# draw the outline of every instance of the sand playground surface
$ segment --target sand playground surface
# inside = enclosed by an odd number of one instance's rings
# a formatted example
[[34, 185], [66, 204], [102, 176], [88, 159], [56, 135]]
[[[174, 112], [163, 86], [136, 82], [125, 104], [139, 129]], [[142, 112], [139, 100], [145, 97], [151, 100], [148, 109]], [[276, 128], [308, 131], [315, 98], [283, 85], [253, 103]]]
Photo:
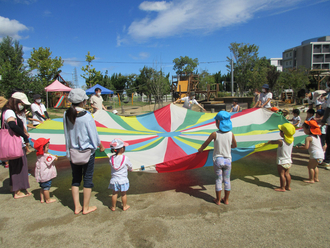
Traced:
[[[111, 192], [107, 188], [110, 178], [110, 167], [106, 158], [96, 160], [94, 176], [94, 185], [90, 204], [99, 207], [96, 211], [87, 215], [73, 214], [73, 202], [70, 189], [71, 181], [71, 171], [67, 158], [61, 158], [57, 161], [58, 177], [53, 180], [51, 194], [58, 202], [48, 204], [39, 202], [39, 186], [32, 174], [29, 178], [33, 196], [15, 200], [9, 190], [8, 169], [0, 167], [0, 247], [164, 247], [214, 247], [222, 245], [230, 247], [329, 247], [330, 237], [330, 203], [329, 199], [330, 171], [320, 168], [319, 183], [309, 184], [302, 182], [308, 175], [307, 167], [308, 153], [303, 151], [293, 151], [293, 160], [294, 164], [290, 170], [292, 177], [291, 190], [284, 193], [273, 191], [279, 184], [276, 165], [276, 149], [251, 155], [233, 163], [231, 180], [232, 186], [229, 205], [219, 205], [213, 204], [215, 175], [211, 166], [193, 170], [180, 172], [159, 174], [129, 173], [130, 187], [128, 194], [128, 204], [132, 207], [126, 211], [122, 211], [119, 197], [116, 211], [112, 212], [109, 208], [111, 200]], [[33, 153], [28, 156], [30, 172], [33, 172], [36, 157]]]

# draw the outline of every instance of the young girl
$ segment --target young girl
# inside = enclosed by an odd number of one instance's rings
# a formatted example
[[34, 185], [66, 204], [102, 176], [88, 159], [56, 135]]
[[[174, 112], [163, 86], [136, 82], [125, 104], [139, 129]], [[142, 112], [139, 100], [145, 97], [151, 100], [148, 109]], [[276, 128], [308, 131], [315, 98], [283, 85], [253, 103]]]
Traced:
[[[213, 200], [218, 206], [221, 203], [228, 204], [229, 196], [231, 188], [230, 180], [231, 166], [231, 148], [237, 147], [237, 145], [234, 134], [231, 132], [232, 128], [232, 123], [230, 119], [231, 115], [225, 111], [220, 111], [215, 117], [216, 122], [216, 126], [220, 131], [213, 132], [197, 151], [202, 152], [208, 145], [213, 139], [214, 141], [213, 164], [215, 172], [217, 176], [215, 188], [216, 192], [216, 199]], [[222, 180], [224, 184], [225, 197], [221, 200]]]
[[303, 129], [305, 133], [305, 134], [309, 135], [305, 140], [305, 145], [301, 146], [296, 146], [296, 148], [303, 149], [308, 149], [308, 150], [310, 154], [310, 158], [308, 164], [309, 178], [308, 180], [304, 180], [304, 182], [309, 183], [319, 182], [318, 175], [318, 169], [317, 165], [322, 163], [323, 161], [324, 155], [320, 139], [318, 135], [321, 135], [321, 131], [316, 121], [314, 120], [310, 120], [312, 121], [305, 121], [303, 125]]
[[108, 188], [113, 190], [112, 201], [112, 206], [109, 208], [113, 211], [115, 211], [118, 193], [120, 190], [122, 199], [123, 209], [125, 211], [130, 207], [127, 203], [127, 199], [126, 192], [129, 188], [129, 181], [127, 177], [127, 170], [132, 171], [132, 165], [128, 157], [122, 154], [125, 152], [125, 146], [128, 146], [129, 144], [118, 138], [115, 139], [110, 142], [111, 153], [112, 152], [116, 153], [110, 157], [111, 173], [111, 178], [110, 183]]
[[57, 176], [57, 172], [54, 163], [58, 158], [57, 157], [47, 153], [49, 149], [49, 139], [39, 138], [34, 142], [34, 148], [38, 151], [36, 152], [37, 160], [35, 170], [35, 177], [41, 188], [40, 191], [40, 198], [41, 203], [51, 203], [56, 201], [56, 199], [51, 199], [50, 197], [49, 190], [51, 186], [52, 179]]
[[278, 171], [280, 178], [280, 186], [279, 188], [275, 188], [275, 191], [284, 192], [287, 190], [291, 190], [290, 185], [291, 181], [291, 177], [289, 173], [289, 170], [292, 164], [291, 154], [292, 154], [293, 143], [294, 139], [293, 136], [295, 133], [295, 128], [292, 124], [288, 123], [284, 123], [286, 124], [280, 125], [278, 126], [280, 131], [280, 135], [283, 139], [268, 141], [269, 144], [276, 144], [278, 145], [277, 154], [277, 165]]
[[236, 99], [234, 99], [233, 102], [230, 112], [239, 112], [240, 110], [240, 106], [238, 104], [238, 100]]

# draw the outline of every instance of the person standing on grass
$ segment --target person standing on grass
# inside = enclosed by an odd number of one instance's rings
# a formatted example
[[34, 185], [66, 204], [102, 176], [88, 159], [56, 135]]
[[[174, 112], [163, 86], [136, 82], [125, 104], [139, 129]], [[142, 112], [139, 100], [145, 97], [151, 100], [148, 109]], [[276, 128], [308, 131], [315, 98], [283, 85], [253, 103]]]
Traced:
[[91, 106], [93, 109], [93, 113], [94, 113], [99, 110], [100, 110], [104, 109], [103, 110], [107, 111], [107, 110], [103, 104], [103, 99], [101, 95], [101, 89], [99, 88], [95, 88], [95, 94], [92, 96], [91, 96], [90, 100]]
[[283, 139], [268, 141], [268, 144], [274, 144], [278, 145], [277, 152], [277, 167], [280, 178], [280, 186], [279, 188], [275, 188], [275, 191], [281, 192], [285, 192], [287, 190], [291, 190], [290, 186], [291, 180], [291, 176], [289, 172], [290, 167], [291, 169], [292, 161], [292, 157], [291, 159], [292, 153], [293, 143], [294, 139], [293, 135], [295, 134], [295, 128], [292, 124], [288, 123], [284, 123], [286, 124], [280, 125], [278, 127], [280, 131], [280, 135]]
[[[94, 185], [92, 181], [94, 172], [95, 152], [98, 146], [99, 146], [102, 153], [105, 149], [100, 141], [97, 131], [95, 122], [91, 114], [83, 108], [86, 104], [87, 96], [84, 90], [77, 88], [71, 90], [68, 96], [68, 99], [72, 104], [68, 110], [64, 114], [63, 118], [64, 130], [66, 145], [66, 154], [70, 161], [73, 179], [72, 180], [72, 195], [75, 207], [74, 213], [77, 214], [81, 213], [87, 214], [96, 210], [97, 206], [89, 206], [92, 189]], [[70, 158], [70, 148], [80, 151], [90, 149], [91, 153], [90, 157], [87, 163], [82, 165], [73, 163]], [[79, 196], [79, 187], [83, 177], [84, 182], [83, 195], [84, 195], [83, 202], [83, 206], [81, 206]]]
[[[230, 178], [231, 170], [231, 148], [237, 148], [237, 143], [234, 134], [231, 132], [232, 128], [231, 116], [228, 112], [224, 111], [220, 111], [215, 117], [216, 126], [219, 130], [211, 134], [198, 150], [198, 152], [202, 152], [209, 144], [213, 139], [214, 143], [213, 162], [214, 170], [217, 176], [215, 187], [216, 195], [214, 202], [218, 205], [222, 204], [220, 203], [228, 204], [229, 200], [229, 196], [231, 188]], [[225, 196], [221, 200], [222, 182], [224, 182], [224, 188]]]

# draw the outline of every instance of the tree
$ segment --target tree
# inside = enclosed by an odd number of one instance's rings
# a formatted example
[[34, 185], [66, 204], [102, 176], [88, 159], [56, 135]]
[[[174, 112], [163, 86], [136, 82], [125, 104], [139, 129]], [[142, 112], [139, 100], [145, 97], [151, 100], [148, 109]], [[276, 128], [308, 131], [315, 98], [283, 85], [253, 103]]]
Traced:
[[300, 67], [298, 68], [288, 69], [282, 72], [278, 80], [278, 87], [280, 88], [280, 92], [282, 92], [284, 88], [285, 89], [292, 89], [294, 93], [294, 99], [296, 100], [298, 92], [300, 89], [304, 89], [309, 84], [308, 71], [305, 67]]
[[81, 75], [85, 80], [87, 86], [90, 87], [94, 86], [95, 85], [99, 82], [101, 74], [101, 72], [96, 70], [91, 64], [92, 61], [95, 60], [95, 55], [93, 56], [91, 56], [89, 50], [88, 53], [86, 56], [86, 62], [88, 62], [88, 66], [87, 64], [86, 66], [81, 68], [81, 69], [84, 73], [85, 74]]
[[180, 58], [175, 58], [173, 61], [174, 64], [173, 69], [176, 73], [178, 75], [188, 75], [192, 74], [196, 67], [199, 65], [198, 58], [193, 59], [186, 56], [184, 57], [180, 56]]
[[[248, 83], [251, 78], [251, 73], [258, 59], [258, 51], [259, 47], [253, 44], [252, 45], [241, 43], [237, 43], [235, 42], [230, 44], [229, 49], [233, 56], [234, 77], [236, 82], [238, 86], [240, 95], [242, 96], [244, 91], [248, 90]], [[226, 66], [230, 72], [231, 66], [231, 58], [227, 57], [227, 60], [230, 64]]]
[[[256, 59], [254, 66], [251, 71], [247, 71], [248, 84], [247, 84], [251, 90], [252, 89], [261, 88], [263, 84], [265, 84], [269, 83], [267, 79], [268, 72], [270, 65], [270, 64], [269, 60], [265, 57], [259, 59]], [[268, 85], [270, 86], [270, 89], [272, 89], [272, 85]]]
[[199, 89], [206, 90], [207, 90], [207, 85], [213, 86], [215, 83], [215, 76], [211, 74], [209, 74], [207, 70], [202, 70], [202, 71], [199, 75], [199, 79], [200, 81], [198, 87], [199, 85]]
[[36, 76], [42, 84], [44, 88], [45, 87], [48, 86], [52, 81], [55, 76], [61, 72], [62, 71], [58, 69], [63, 66], [64, 61], [59, 57], [51, 58], [52, 53], [49, 48], [38, 47], [40, 48], [37, 51], [34, 47], [32, 53], [31, 51], [31, 56], [28, 60], [27, 62], [29, 66], [31, 71], [36, 70]]
[[28, 75], [26, 68], [23, 63], [24, 62], [23, 55], [23, 48], [17, 40], [13, 40], [11, 37], [7, 36], [0, 42], [0, 74], [2, 78], [0, 82], [0, 94], [6, 96], [4, 97], [9, 98], [13, 92], [14, 89], [20, 89], [28, 93], [30, 84], [30, 79]]
[[274, 95], [279, 96], [280, 94], [279, 88], [277, 83], [280, 76], [281, 72], [277, 70], [277, 67], [269, 64], [267, 74], [267, 78], [268, 84], [271, 90], [274, 94]]

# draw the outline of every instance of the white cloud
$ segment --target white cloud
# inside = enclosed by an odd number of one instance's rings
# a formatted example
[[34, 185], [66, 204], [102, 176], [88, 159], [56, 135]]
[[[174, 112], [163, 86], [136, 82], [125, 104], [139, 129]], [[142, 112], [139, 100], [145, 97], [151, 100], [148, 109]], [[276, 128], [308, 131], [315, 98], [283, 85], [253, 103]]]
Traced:
[[[139, 9], [147, 12], [146, 17], [142, 19], [133, 21], [128, 28], [127, 34], [136, 40], [140, 41], [144, 41], [150, 38], [162, 38], [172, 36], [180, 35], [191, 32], [197, 32], [200, 34], [206, 34], [225, 27], [245, 22], [253, 18], [257, 12], [282, 9], [288, 9], [293, 7], [302, 2], [308, 2], [308, 0], [223, 0], [174, 0], [170, 2], [163, 1], [159, 2], [150, 2], [146, 1], [140, 4]], [[157, 11], [156, 16], [149, 15], [149, 11]]]
[[15, 39], [19, 39], [23, 38], [18, 34], [20, 32], [30, 30], [23, 24], [22, 24], [16, 20], [11, 20], [8, 18], [7, 18], [0, 16], [0, 37], [10, 36], [11, 37]]
[[130, 54], [129, 56], [135, 60], [141, 60], [146, 59], [150, 57], [150, 54], [146, 52], [140, 52], [138, 56], [135, 56]]
[[50, 11], [46, 10], [43, 12], [43, 16], [46, 17], [51, 17], [52, 15], [52, 13]]
[[72, 66], [77, 67], [81, 66], [81, 62], [75, 57], [71, 58], [65, 58], [61, 60], [64, 60], [64, 64], [68, 64]]
[[23, 53], [28, 52], [30, 51], [34, 48], [30, 47], [23, 46], [23, 52], [25, 52]]
[[140, 9], [146, 11], [163, 11], [168, 9], [171, 5], [171, 3], [167, 3], [166, 1], [160, 1], [156, 2], [144, 1], [139, 6]]

